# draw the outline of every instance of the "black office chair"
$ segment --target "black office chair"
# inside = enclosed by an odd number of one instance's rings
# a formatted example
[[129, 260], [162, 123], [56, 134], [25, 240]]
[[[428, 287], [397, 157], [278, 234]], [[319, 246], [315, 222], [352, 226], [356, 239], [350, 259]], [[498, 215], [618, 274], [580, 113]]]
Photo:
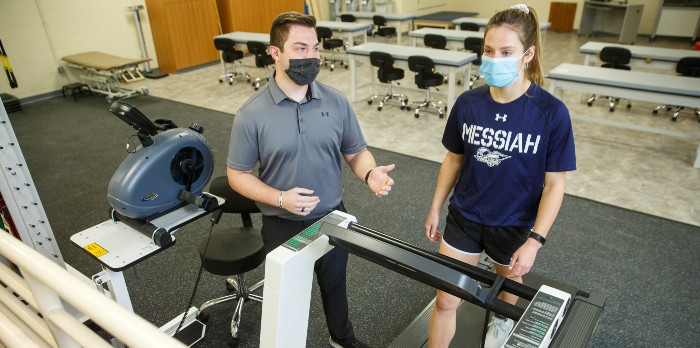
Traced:
[[436, 34], [426, 34], [424, 37], [424, 45], [431, 48], [440, 49], [446, 49], [446, 45], [447, 43], [445, 36]]
[[257, 90], [259, 89], [261, 81], [264, 80], [268, 81], [270, 80], [273, 69], [269, 69], [275, 62], [271, 55], [268, 53], [267, 46], [263, 42], [255, 41], [247, 41], [247, 47], [249, 52], [254, 55], [256, 67], [263, 68], [266, 73], [266, 78], [256, 78], [252, 83], [253, 87]]
[[[341, 14], [340, 17], [341, 22], [355, 23], [357, 20], [355, 16], [351, 14]], [[370, 36], [372, 35], [372, 30], [371, 28], [367, 30], [367, 35]], [[349, 42], [346, 42], [346, 47], [350, 46]], [[358, 42], [354, 42], [355, 45], [359, 44]]]
[[464, 46], [465, 50], [470, 51], [477, 54], [477, 59], [471, 63], [472, 65], [472, 69], [476, 71], [469, 77], [469, 88], [472, 89], [474, 81], [479, 80], [480, 76], [478, 67], [481, 65], [481, 59], [483, 52], [483, 38], [477, 37], [467, 37], [464, 41]]
[[[332, 30], [326, 27], [317, 27], [316, 29], [318, 40], [322, 43], [322, 47], [327, 51], [330, 52], [330, 60], [324, 57], [322, 64], [330, 66], [330, 71], [334, 70], [336, 60], [335, 59], [335, 53], [339, 52], [338, 48], [344, 47], [344, 43], [342, 39], [335, 39], [334, 40]], [[341, 66], [346, 64], [342, 60], [338, 60]]]
[[[424, 37], [424, 45], [431, 48], [438, 49], [446, 49], [447, 40], [446, 40], [445, 36], [436, 34], [426, 34]], [[443, 83], [448, 83], [448, 76], [442, 73], [443, 77]]]
[[480, 31], [480, 27], [478, 24], [470, 22], [462, 22], [464, 23], [460, 23], [460, 30], [469, 31], [476, 31], [476, 32]]
[[394, 67], [394, 58], [388, 53], [375, 51], [370, 53], [370, 61], [371, 65], [378, 67], [377, 77], [380, 82], [389, 84], [389, 91], [383, 96], [375, 94], [368, 100], [368, 104], [371, 105], [375, 99], [381, 99], [377, 110], [381, 111], [385, 103], [390, 100], [396, 100], [400, 101], [402, 110], [406, 109], [411, 110], [408, 106], [409, 102], [408, 98], [401, 94], [395, 94], [392, 89], [394, 81], [398, 81], [404, 78], [404, 69]]
[[341, 14], [340, 16], [341, 22], [356, 22], [356, 18], [354, 15], [350, 14]]
[[231, 323], [231, 333], [234, 343], [238, 342], [243, 303], [252, 300], [262, 303], [262, 297], [252, 293], [262, 287], [263, 279], [248, 288], [244, 275], [258, 267], [265, 260], [266, 254], [260, 231], [254, 228], [252, 223], [251, 214], [260, 213], [260, 211], [253, 201], [239, 194], [230, 187], [226, 175], [212, 179], [209, 192], [226, 200], [222, 209], [222, 213], [235, 214], [240, 214], [244, 227], [213, 228], [210, 237], [200, 242], [199, 249], [202, 266], [208, 272], [216, 275], [227, 276], [226, 283], [226, 288], [235, 293], [207, 301], [200, 306], [200, 320], [208, 320], [208, 313], [202, 311], [210, 306], [231, 301], [237, 301]]
[[[251, 79], [250, 76], [244, 71], [239, 72], [236, 67], [236, 63], [239, 63], [244, 57], [244, 53], [236, 48], [235, 43], [232, 39], [226, 38], [214, 38], [214, 44], [216, 49], [220, 51], [220, 54], [222, 65], [223, 74], [219, 78], [219, 82], [222, 83], [227, 78], [231, 86], [234, 82], [234, 78], [238, 76], [245, 77], [249, 83]], [[226, 67], [226, 63], [230, 63], [232, 67], [230, 71]]]
[[380, 15], [373, 15], [373, 21], [374, 25], [378, 28], [372, 33], [385, 38], [391, 38], [397, 36], [397, 29], [393, 27], [387, 27], [387, 21], [385, 17]]
[[431, 100], [430, 93], [430, 88], [442, 85], [444, 78], [442, 74], [435, 72], [435, 65], [432, 59], [424, 56], [410, 56], [408, 59], [408, 66], [411, 71], [415, 72], [415, 84], [421, 89], [426, 89], [426, 95], [425, 99], [422, 103], [415, 107], [415, 117], [418, 119], [420, 108], [427, 108], [432, 107], [437, 109], [440, 118], [443, 118], [447, 108], [442, 101], [437, 101]]
[[[676, 71], [679, 75], [689, 77], [700, 77], [700, 58], [694, 57], [684, 57], [679, 60], [676, 66]], [[680, 112], [686, 108], [682, 106], [675, 106], [676, 109], [673, 113], [671, 120], [675, 122]], [[654, 114], [657, 114], [660, 109], [665, 108], [669, 111], [674, 108], [674, 106], [668, 105], [658, 105], [653, 111]], [[700, 111], [695, 107], [694, 112], [698, 118], [699, 123], [700, 121]]]
[[[631, 70], [629, 65], [631, 58], [631, 52], [626, 48], [614, 46], [605, 46], [600, 52], [600, 59], [603, 63], [601, 67], [614, 69], [627, 70]], [[608, 95], [606, 98], [609, 104], [609, 109], [611, 112], [615, 111], [615, 107], [621, 98], [616, 98]], [[593, 102], [601, 96], [595, 94], [587, 100], [587, 106], [592, 106]], [[627, 108], [631, 108], [631, 103], [628, 99]]]

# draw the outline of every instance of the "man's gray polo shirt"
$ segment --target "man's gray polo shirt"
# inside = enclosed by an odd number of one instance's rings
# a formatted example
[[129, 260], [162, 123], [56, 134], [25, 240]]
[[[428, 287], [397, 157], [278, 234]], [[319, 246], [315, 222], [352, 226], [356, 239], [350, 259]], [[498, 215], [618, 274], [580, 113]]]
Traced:
[[259, 179], [273, 188], [284, 191], [297, 187], [314, 190], [313, 195], [320, 197], [320, 203], [309, 216], [303, 217], [272, 206], [257, 203], [263, 213], [293, 220], [300, 220], [321, 217], [339, 205], [343, 194], [341, 167], [344, 154], [355, 154], [367, 146], [354, 112], [348, 100], [340, 91], [318, 82], [311, 82], [306, 99], [299, 103], [286, 97], [273, 78], [264, 87], [243, 104], [234, 119], [227, 163], [229, 167], [242, 171], [253, 170], [259, 160]]

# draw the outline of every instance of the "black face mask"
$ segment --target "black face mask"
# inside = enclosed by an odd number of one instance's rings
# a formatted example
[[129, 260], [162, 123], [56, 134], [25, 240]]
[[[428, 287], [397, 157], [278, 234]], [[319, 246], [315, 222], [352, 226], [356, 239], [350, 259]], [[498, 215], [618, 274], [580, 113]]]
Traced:
[[300, 86], [307, 85], [314, 81], [320, 71], [320, 59], [316, 58], [307, 58], [303, 59], [289, 59], [289, 68], [284, 69], [285, 72], [293, 82]]

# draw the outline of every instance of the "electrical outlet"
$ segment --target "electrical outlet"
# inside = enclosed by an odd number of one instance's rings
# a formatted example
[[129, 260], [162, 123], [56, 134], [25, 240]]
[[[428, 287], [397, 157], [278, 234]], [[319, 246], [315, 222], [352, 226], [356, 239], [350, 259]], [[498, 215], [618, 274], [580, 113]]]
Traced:
[[65, 67], [61, 66], [60, 65], [57, 69], [57, 70], [59, 74], [63, 74], [67, 71], [65, 71]]

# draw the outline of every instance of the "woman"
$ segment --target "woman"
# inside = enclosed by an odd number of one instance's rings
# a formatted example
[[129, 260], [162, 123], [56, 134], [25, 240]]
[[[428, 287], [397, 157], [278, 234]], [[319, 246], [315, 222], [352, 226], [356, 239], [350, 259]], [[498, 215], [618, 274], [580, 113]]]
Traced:
[[[486, 27], [481, 70], [487, 85], [463, 93], [456, 102], [447, 121], [442, 142], [448, 151], [442, 163], [432, 204], [425, 225], [426, 236], [432, 243], [441, 238], [438, 229], [441, 208], [452, 190], [444, 233], [439, 248], [440, 253], [473, 265], [477, 264], [483, 251], [494, 261], [496, 273], [521, 283], [522, 276], [530, 271], [538, 251], [543, 245], [560, 208], [564, 195], [565, 173], [576, 169], [573, 133], [569, 113], [565, 105], [541, 87], [544, 81], [541, 65], [541, 43], [538, 19], [533, 8], [520, 4], [498, 13], [492, 17]], [[447, 347], [455, 333], [456, 309], [461, 299], [438, 290], [436, 302], [430, 318], [429, 347]], [[513, 327], [514, 321], [496, 314], [492, 317], [485, 347], [501, 347]], [[518, 297], [503, 291], [498, 298], [513, 305]]]

